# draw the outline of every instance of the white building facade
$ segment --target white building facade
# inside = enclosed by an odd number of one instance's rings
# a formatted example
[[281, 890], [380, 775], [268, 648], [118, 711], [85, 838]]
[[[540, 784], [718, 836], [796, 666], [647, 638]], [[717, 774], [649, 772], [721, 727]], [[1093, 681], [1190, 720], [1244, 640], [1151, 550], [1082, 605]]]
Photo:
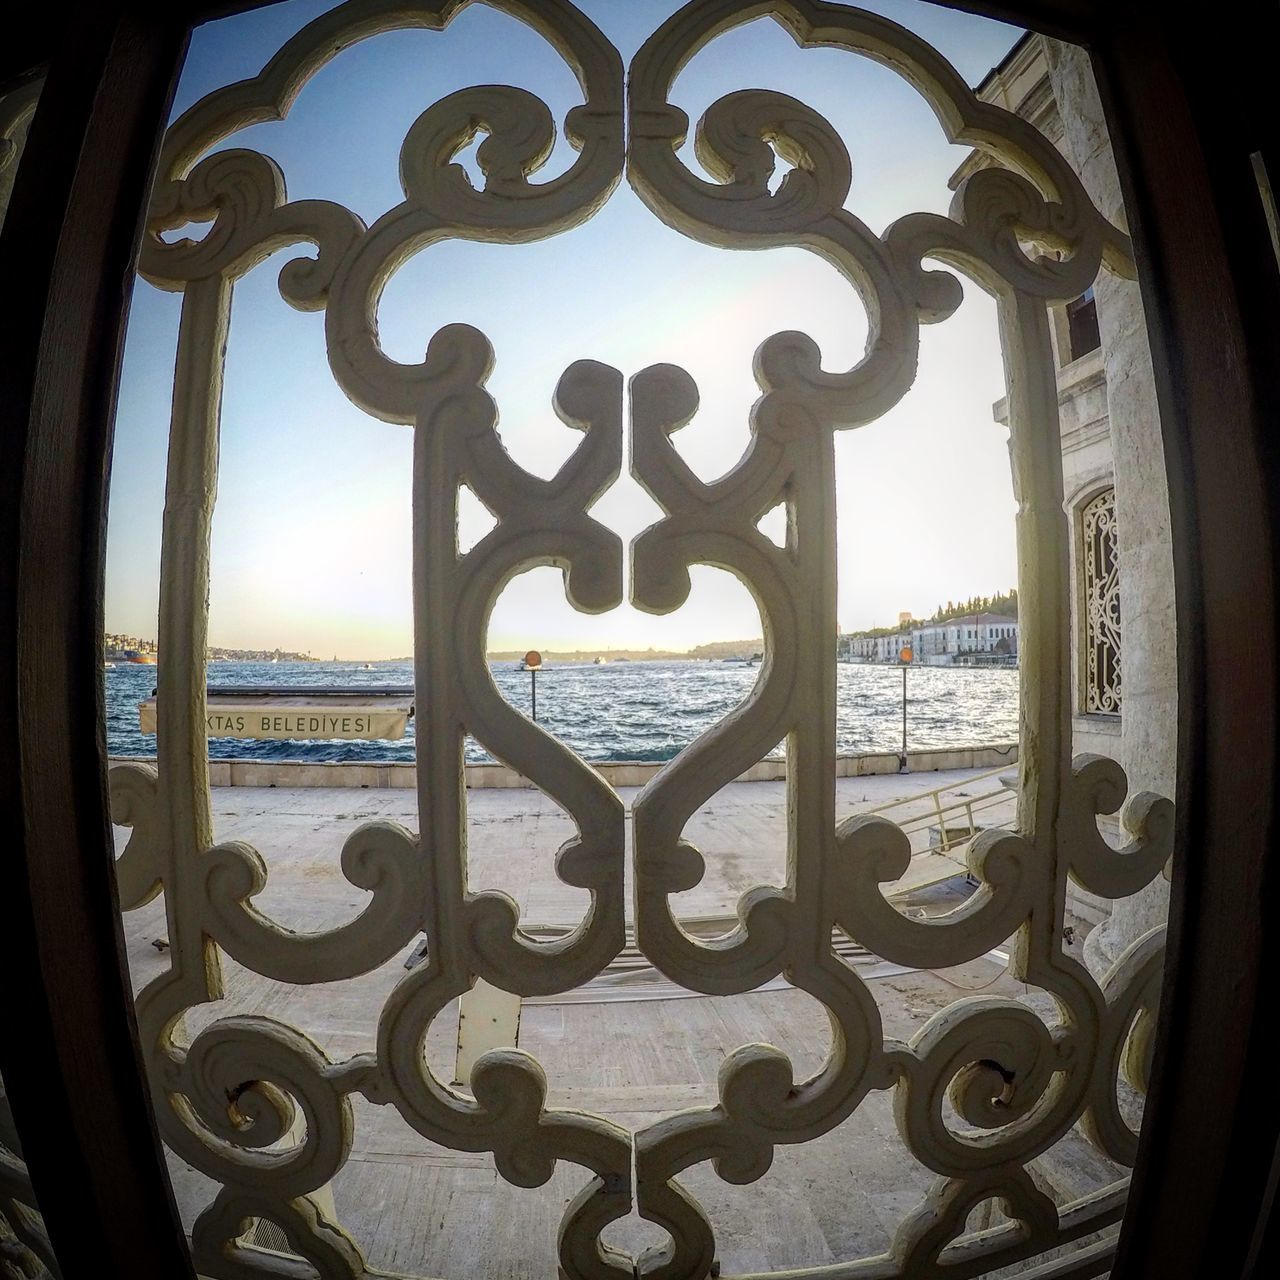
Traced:
[[910, 637], [915, 661], [943, 666], [958, 657], [973, 655], [990, 655], [1015, 659], [1018, 651], [1018, 623], [1016, 618], [985, 612], [962, 616], [937, 623], [921, 623], [913, 626]]
[[[1080, 298], [1051, 310], [1051, 333], [1057, 370], [1064, 509], [1069, 526], [1072, 642], [1070, 678], [1074, 751], [1112, 757], [1124, 766], [1132, 790], [1174, 794], [1177, 728], [1175, 621], [1169, 499], [1152, 365], [1138, 283], [1104, 272]], [[1087, 52], [1029, 32], [977, 88], [980, 98], [1016, 112], [1043, 133], [1072, 164], [1098, 207], [1121, 228], [1127, 226], [1116, 168]], [[847, 637], [842, 653], [863, 661], [895, 661], [898, 650], [910, 642], [916, 662], [946, 666], [964, 651], [982, 652], [991, 634], [963, 618], [936, 624], [918, 624], [891, 637]], [[1115, 907], [1071, 887], [1074, 908], [1106, 922], [1090, 936], [1085, 953], [1097, 968], [1111, 963], [1131, 940], [1165, 918], [1167, 886], [1161, 881]], [[989, 161], [974, 151], [952, 177], [953, 188]], [[1002, 399], [992, 407], [997, 422], [1008, 424], [1008, 404]], [[1119, 837], [1115, 816], [1100, 815], [1100, 826]], [[1016, 620], [990, 624], [1013, 628], [1012, 641], [1017, 652]]]
[[840, 659], [854, 662], [899, 662], [901, 650], [910, 647], [914, 662], [930, 665], [949, 665], [955, 658], [980, 655], [1015, 660], [1018, 652], [1018, 623], [1016, 618], [981, 611], [939, 622], [917, 623], [896, 632], [851, 634], [841, 638]]
[[911, 633], [906, 631], [873, 634], [855, 633], [841, 637], [838, 656], [843, 661], [870, 663], [900, 661], [901, 650], [911, 643]]
[[[1083, 296], [1050, 312], [1057, 374], [1065, 519], [1069, 522], [1072, 639], [1071, 684], [1074, 750], [1112, 757], [1124, 766], [1132, 790], [1174, 794], [1177, 730], [1174, 595], [1168, 489], [1152, 365], [1138, 283], [1104, 272]], [[979, 97], [1018, 113], [1045, 135], [1070, 162], [1098, 207], [1121, 228], [1127, 227], [1117, 171], [1087, 52], [1029, 32], [978, 87]], [[1085, 954], [1098, 968], [1112, 961], [1129, 941], [1165, 918], [1168, 888], [1160, 879], [1141, 894], [1113, 907], [1072, 887], [1073, 906], [1111, 917], [1089, 937]], [[953, 175], [952, 187], [987, 163], [976, 151]], [[993, 407], [997, 422], [1008, 423], [1007, 403], [1002, 399]], [[1115, 817], [1101, 816], [1101, 826], [1115, 830]]]

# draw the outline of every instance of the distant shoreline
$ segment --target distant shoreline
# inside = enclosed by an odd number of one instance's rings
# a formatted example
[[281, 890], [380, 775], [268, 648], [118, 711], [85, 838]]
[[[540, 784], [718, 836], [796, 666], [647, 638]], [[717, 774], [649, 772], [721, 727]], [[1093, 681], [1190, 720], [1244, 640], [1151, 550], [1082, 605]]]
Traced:
[[[748, 659], [763, 655], [764, 643], [762, 638], [707, 643], [684, 651], [673, 651], [654, 649], [613, 648], [586, 650], [556, 651], [543, 649], [539, 650], [544, 663], [611, 661], [692, 661], [709, 659], [736, 658]], [[513, 651], [488, 651], [486, 656], [489, 661], [521, 661], [525, 656], [527, 650]]]
[[[740, 657], [746, 660], [763, 651], [758, 647], [753, 650], [712, 655], [697, 653], [673, 651], [595, 650], [585, 651], [558, 651], [538, 650], [543, 665], [594, 663], [598, 657], [605, 664], [613, 662], [678, 661], [714, 661], [724, 657]], [[494, 651], [485, 653], [486, 661], [519, 663], [526, 657], [527, 650], [515, 651]], [[369, 659], [373, 664], [386, 663], [406, 664], [414, 662], [412, 656], [382, 659]], [[366, 660], [341, 659], [338, 665], [349, 665]]]
[[[692, 661], [707, 660], [711, 655], [684, 652], [616, 650], [568, 651], [557, 652], [540, 650], [543, 665], [592, 663], [599, 659], [604, 663], [620, 661], [631, 662], [656, 661]], [[493, 662], [522, 661], [526, 652], [497, 651], [486, 653], [487, 660]], [[740, 656], [748, 658], [759, 649], [741, 654], [719, 655], [714, 656]]]
[[[749, 659], [763, 653], [763, 640], [705, 645], [690, 651], [614, 649], [569, 651], [538, 650], [544, 664], [593, 662], [598, 658], [604, 661], [695, 661], [737, 658]], [[274, 662], [348, 666], [366, 664], [405, 664], [414, 662], [413, 655], [380, 658], [327, 658], [283, 652], [278, 658], [269, 651], [235, 656], [221, 651], [207, 656], [207, 662], [259, 664]], [[522, 661], [529, 650], [486, 652], [487, 661]], [[123, 666], [133, 661], [125, 652], [107, 650], [105, 660]], [[156, 651], [147, 651], [148, 665], [155, 665]]]

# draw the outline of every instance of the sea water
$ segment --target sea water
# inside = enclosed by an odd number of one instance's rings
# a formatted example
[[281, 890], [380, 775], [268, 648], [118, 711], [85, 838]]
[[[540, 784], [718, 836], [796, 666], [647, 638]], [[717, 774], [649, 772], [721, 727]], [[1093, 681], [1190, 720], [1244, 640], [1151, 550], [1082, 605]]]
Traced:
[[[760, 676], [760, 666], [714, 661], [615, 661], [602, 664], [548, 664], [537, 675], [538, 724], [589, 761], [667, 761], [747, 698]], [[912, 667], [907, 673], [907, 748], [967, 746], [1013, 741], [1017, 739], [1018, 675], [1010, 669]], [[836, 687], [836, 747], [841, 754], [900, 750], [902, 736], [902, 671], [892, 666], [838, 664]], [[351, 688], [412, 684], [412, 667], [408, 662], [350, 663], [216, 662], [208, 666], [208, 683], [216, 687], [270, 686], [302, 691], [308, 687]], [[266, 741], [210, 738], [208, 751], [212, 759], [409, 762], [414, 759], [413, 720], [405, 738], [394, 741]], [[137, 705], [155, 691], [156, 667], [121, 664], [105, 670], [108, 748], [113, 756], [154, 756], [155, 737], [140, 732]], [[514, 663], [494, 662], [489, 670], [499, 691], [512, 706], [527, 716], [531, 708], [531, 674]], [[494, 759], [480, 742], [467, 739], [466, 760], [477, 763]]]

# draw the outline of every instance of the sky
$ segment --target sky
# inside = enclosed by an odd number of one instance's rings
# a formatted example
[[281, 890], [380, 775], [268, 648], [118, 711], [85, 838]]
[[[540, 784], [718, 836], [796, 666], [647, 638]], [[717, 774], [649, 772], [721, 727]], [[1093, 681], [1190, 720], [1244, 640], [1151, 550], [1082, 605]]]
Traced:
[[[752, 352], [772, 332], [799, 328], [817, 340], [826, 369], [848, 369], [866, 345], [866, 315], [854, 291], [834, 269], [803, 249], [732, 251], [701, 245], [662, 225], [622, 180], [606, 206], [582, 227], [528, 246], [437, 243], [393, 276], [379, 309], [380, 339], [391, 357], [416, 363], [436, 329], [459, 320], [483, 329], [497, 352], [489, 387], [499, 406], [501, 438], [522, 467], [550, 477], [581, 437], [558, 422], [550, 406], [558, 375], [577, 358], [603, 360], [628, 376], [657, 361], [684, 365], [700, 387], [701, 410], [674, 442], [696, 472], [708, 480], [731, 468], [748, 444]], [[235, 285], [222, 418], [219, 487], [212, 542], [209, 641], [231, 648], [278, 648], [360, 660], [411, 653], [411, 428], [377, 421], [351, 405], [332, 378], [324, 354], [322, 314], [299, 314], [280, 299], [275, 279], [288, 251], [260, 265]], [[895, 623], [901, 609], [925, 617], [946, 600], [993, 594], [1017, 582], [1007, 436], [990, 411], [1004, 389], [994, 303], [967, 281], [963, 306], [948, 322], [922, 327], [919, 377], [902, 402], [874, 424], [837, 434], [839, 621], [844, 630]], [[570, 70], [546, 42], [515, 19], [479, 4], [460, 13], [444, 32], [388, 32], [344, 51], [308, 83], [285, 121], [246, 128], [222, 145], [259, 149], [282, 165], [290, 198], [336, 199], [370, 222], [401, 199], [397, 155], [406, 130], [430, 103], [469, 84], [513, 83], [542, 97], [558, 121], [582, 97]], [[905, 212], [948, 209], [947, 179], [967, 153], [948, 144], [924, 100], [892, 72], [843, 50], [799, 50], [778, 25], [764, 18], [717, 38], [680, 73], [672, 97], [695, 120], [721, 95], [751, 86], [789, 92], [823, 115], [843, 134], [854, 164], [848, 207], [878, 233]], [[107, 631], [155, 636], [165, 461], [180, 296], [138, 281], [129, 317], [117, 418], [108, 531]], [[565, 599], [559, 572], [545, 567], [517, 577], [498, 600], [490, 623], [490, 649], [667, 648], [761, 635], [760, 617], [746, 588], [723, 570], [695, 569], [692, 595], [679, 612], [659, 618], [625, 607], [600, 616], [579, 615]], [[289, 35], [332, 5], [331, 0], [292, 0], [197, 28], [178, 89], [174, 117], [215, 87], [254, 74]], [[975, 85], [1021, 35], [1016, 28], [912, 0], [866, 4], [920, 33]], [[677, 6], [676, 0], [579, 0], [626, 60]], [[628, 540], [661, 514], [625, 471], [592, 513]], [[459, 538], [465, 548], [490, 524], [478, 504], [464, 509]], [[565, 171], [575, 154], [561, 139], [537, 182]], [[684, 162], [702, 172], [687, 143]]]

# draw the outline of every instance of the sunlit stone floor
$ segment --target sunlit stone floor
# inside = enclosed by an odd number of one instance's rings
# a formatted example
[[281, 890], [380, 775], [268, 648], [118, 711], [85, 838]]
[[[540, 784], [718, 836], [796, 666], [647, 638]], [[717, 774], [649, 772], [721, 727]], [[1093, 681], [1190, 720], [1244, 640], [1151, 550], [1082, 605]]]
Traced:
[[[715, 1102], [718, 1066], [738, 1046], [766, 1040], [786, 1051], [801, 1077], [819, 1068], [832, 1036], [824, 1009], [807, 994], [784, 986], [732, 997], [675, 997], [670, 985], [642, 971], [568, 999], [528, 1000], [521, 1011], [518, 1040], [546, 1069], [552, 1105], [582, 1107], [636, 1130], [673, 1111]], [[449, 1151], [420, 1137], [393, 1110], [357, 1098], [354, 1151], [332, 1186], [337, 1216], [360, 1244], [371, 1267], [400, 1275], [458, 1280], [480, 1277], [554, 1279], [556, 1230], [563, 1208], [587, 1178], [585, 1170], [561, 1164], [549, 1184], [529, 1191], [499, 1179], [489, 1155]], [[769, 1173], [748, 1187], [726, 1185], [704, 1164], [682, 1178], [711, 1216], [724, 1276], [846, 1261], [885, 1251], [897, 1226], [925, 1195], [935, 1177], [904, 1150], [893, 1118], [891, 1094], [872, 1093], [845, 1124], [809, 1144], [778, 1148]], [[342, 878], [337, 858], [344, 838], [364, 821], [390, 818], [416, 829], [416, 797], [402, 790], [225, 788], [213, 791], [217, 839], [246, 839], [261, 852], [270, 874], [258, 907], [292, 929], [331, 928], [357, 914], [367, 896]], [[523, 790], [469, 791], [470, 887], [502, 889], [518, 901], [526, 927], [566, 925], [580, 918], [588, 896], [555, 881], [553, 854], [574, 828], [560, 809], [538, 792]], [[706, 856], [707, 875], [699, 887], [674, 899], [682, 919], [728, 917], [742, 891], [784, 880], [785, 789], [783, 783], [734, 783], [717, 794], [685, 831]], [[305, 988], [272, 983], [224, 958], [226, 999], [189, 1017], [192, 1031], [227, 1013], [264, 1014], [302, 1027], [334, 1060], [373, 1049], [378, 1011], [403, 973], [403, 954], [360, 979]], [[902, 971], [865, 956], [854, 959], [880, 1006], [886, 1035], [906, 1040], [940, 1008], [973, 992], [1028, 999], [1044, 1010], [1045, 1000], [1005, 974], [998, 954], [944, 972]], [[1033, 1176], [1060, 1205], [1068, 1203], [1123, 1175], [1074, 1132], [1033, 1165]], [[839, 779], [838, 818], [943, 785], [960, 787], [977, 771]], [[944, 910], [968, 892], [959, 862], [921, 851], [901, 885], [924, 885], [911, 896], [911, 909]], [[164, 934], [163, 903], [159, 900], [125, 917], [126, 942], [135, 990], [163, 971], [169, 960], [152, 942]], [[175, 1193], [187, 1228], [217, 1189], [208, 1179], [171, 1157]], [[457, 1004], [436, 1020], [428, 1036], [427, 1057], [440, 1077], [453, 1078], [457, 1036]], [[614, 1225], [605, 1239], [636, 1253], [664, 1236], [636, 1216]], [[923, 800], [896, 812], [899, 820], [929, 807]]]

